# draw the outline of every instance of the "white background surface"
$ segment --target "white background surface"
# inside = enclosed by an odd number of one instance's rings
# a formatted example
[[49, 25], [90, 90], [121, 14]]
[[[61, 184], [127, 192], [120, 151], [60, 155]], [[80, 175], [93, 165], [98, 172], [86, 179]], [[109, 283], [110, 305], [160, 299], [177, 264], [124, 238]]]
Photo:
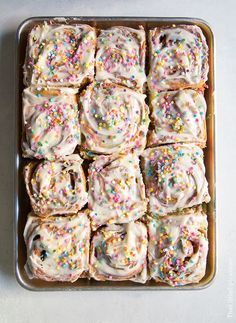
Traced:
[[[236, 173], [235, 169], [236, 155], [236, 90], [235, 86], [236, 60], [236, 29], [235, 24], [236, 2], [225, 0], [218, 1], [182, 0], [177, 1], [165, 0], [136, 1], [122, 0], [53, 1], [45, 0], [0, 0], [0, 112], [0, 270], [0, 322], [14, 323], [41, 322], [47, 323], [74, 322], [114, 323], [123, 322], [128, 323], [165, 322], [236, 322], [236, 287], [235, 283], [236, 261], [235, 255], [236, 251], [236, 191], [235, 187]], [[12, 226], [13, 212], [12, 189], [13, 177], [12, 173], [13, 165], [12, 151], [13, 139], [13, 127], [14, 91], [13, 87], [14, 73], [13, 65], [14, 53], [14, 34], [19, 23], [27, 17], [38, 15], [107, 15], [164, 16], [175, 16], [198, 17], [207, 20], [211, 25], [215, 34], [216, 42], [216, 62], [217, 82], [216, 86], [217, 102], [218, 135], [217, 150], [218, 256], [218, 271], [216, 279], [212, 286], [206, 290], [187, 292], [73, 292], [40, 293], [28, 292], [17, 285], [13, 274], [13, 230]]]

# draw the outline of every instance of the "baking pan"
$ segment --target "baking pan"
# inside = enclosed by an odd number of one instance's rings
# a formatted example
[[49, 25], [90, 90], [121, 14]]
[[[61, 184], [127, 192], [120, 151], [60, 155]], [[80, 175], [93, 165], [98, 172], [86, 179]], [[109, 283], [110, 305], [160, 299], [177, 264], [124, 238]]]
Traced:
[[[201, 289], [210, 285], [215, 276], [216, 270], [216, 214], [215, 203], [216, 199], [215, 190], [215, 120], [214, 97], [214, 38], [212, 30], [206, 22], [202, 20], [193, 18], [162, 18], [140, 17], [34, 17], [26, 20], [20, 25], [17, 32], [16, 45], [16, 85], [15, 130], [15, 160], [14, 169], [15, 175], [14, 198], [15, 207], [14, 212], [15, 270], [16, 278], [20, 285], [29, 290], [39, 291], [94, 290], [194, 290]], [[207, 206], [207, 214], [209, 225], [208, 233], [209, 243], [209, 249], [206, 274], [202, 280], [197, 284], [192, 284], [184, 286], [172, 287], [162, 283], [157, 283], [151, 280], [144, 285], [128, 281], [118, 282], [105, 281], [107, 282], [99, 282], [92, 279], [80, 279], [73, 283], [63, 282], [50, 282], [34, 279], [29, 279], [24, 269], [26, 258], [26, 250], [23, 237], [23, 232], [27, 217], [30, 210], [30, 203], [26, 191], [23, 176], [23, 168], [27, 161], [26, 159], [22, 158], [20, 143], [21, 142], [22, 104], [21, 94], [23, 89], [23, 66], [26, 50], [27, 36], [30, 30], [37, 24], [45, 21], [52, 21], [72, 24], [81, 23], [88, 24], [97, 28], [107, 28], [111, 26], [121, 25], [136, 28], [140, 25], [144, 26], [146, 31], [157, 26], [163, 26], [173, 24], [194, 24], [199, 26], [202, 30], [207, 40], [209, 48], [209, 74], [205, 96], [208, 108], [207, 113], [207, 147], [205, 150], [205, 156], [206, 176], [209, 183], [209, 190], [211, 197], [211, 201]]]

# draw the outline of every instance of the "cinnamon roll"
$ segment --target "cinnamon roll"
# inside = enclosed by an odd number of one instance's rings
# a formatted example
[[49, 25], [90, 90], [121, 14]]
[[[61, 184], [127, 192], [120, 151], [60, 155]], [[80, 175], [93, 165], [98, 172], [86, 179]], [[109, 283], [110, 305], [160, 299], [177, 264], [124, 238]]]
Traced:
[[31, 214], [29, 215], [24, 232], [24, 237], [27, 249], [27, 262], [25, 268], [30, 278], [36, 278], [48, 281], [66, 281], [73, 282], [82, 277], [86, 276], [88, 272], [89, 252], [90, 230], [90, 224], [87, 216], [85, 212], [80, 212], [80, 213], [66, 217], [51, 217], [44, 219], [38, 217]]
[[194, 25], [182, 25], [174, 26], [168, 27], [158, 27], [149, 31], [150, 61], [150, 69], [148, 77], [148, 85], [151, 92], [156, 92], [168, 90], [175, 90], [188, 87], [202, 87], [207, 80], [209, 66], [208, 65], [208, 48], [205, 37], [199, 27]]
[[89, 187], [88, 206], [91, 211], [90, 216], [92, 220], [92, 227], [95, 229], [104, 224], [121, 223], [125, 223], [133, 221], [143, 216], [146, 210], [147, 205], [147, 201], [145, 197], [145, 188], [143, 182], [142, 175], [139, 166], [139, 158], [135, 155], [130, 153], [126, 155], [112, 156], [103, 156], [99, 157], [90, 165], [89, 174]]
[[152, 99], [151, 104], [151, 128], [148, 134], [148, 146], [152, 146], [180, 142], [194, 142], [205, 148], [206, 140], [206, 103], [202, 92], [198, 92], [191, 89], [185, 89], [185, 90], [162, 92], [156, 94], [155, 98]]
[[112, 27], [106, 30], [102, 30], [98, 37], [97, 44], [98, 47], [96, 55], [96, 81], [104, 81], [108, 80], [122, 85], [142, 91], [144, 83], [146, 82], [145, 67], [145, 49], [146, 45], [145, 38], [145, 32], [142, 26], [137, 29], [122, 26]]
[[145, 95], [133, 91], [124, 87], [109, 83], [99, 83], [88, 86], [81, 98], [81, 110], [80, 117], [82, 140], [82, 150], [87, 157], [91, 157], [95, 154], [102, 154], [106, 155], [123, 152], [129, 150], [133, 150], [139, 154], [145, 148], [146, 142], [146, 138], [149, 122], [149, 116], [148, 118], [149, 109], [145, 102]]
[[145, 283], [147, 279], [147, 262], [146, 258], [147, 252], [147, 230], [144, 224], [140, 222], [132, 222], [127, 224], [119, 225], [114, 224], [103, 227], [97, 231], [93, 238], [91, 243], [90, 266], [90, 276], [96, 280], [103, 281], [107, 280], [114, 281], [120, 281], [129, 280], [141, 283]]
[[73, 155], [66, 157], [62, 160], [53, 161], [43, 161], [39, 163], [34, 161], [30, 162], [24, 169], [24, 174], [27, 191], [29, 196], [34, 213], [42, 217], [57, 214], [62, 214], [75, 213], [81, 209], [87, 202], [86, 181], [82, 166], [82, 159], [77, 155]]
[[25, 89], [23, 92], [23, 138], [22, 143], [23, 157], [42, 159], [42, 158], [51, 160], [68, 155], [72, 154], [77, 146], [80, 142], [80, 132], [78, 120], [78, 107], [76, 97], [77, 90], [66, 88], [57, 89], [35, 88], [30, 87]]
[[202, 211], [190, 209], [183, 215], [171, 215], [157, 219], [150, 218], [148, 225], [149, 240], [148, 253], [150, 275], [156, 282], [163, 282], [173, 286], [179, 286], [193, 283], [197, 283], [204, 277], [206, 269], [206, 264], [208, 249], [207, 229], [208, 225], [206, 216]]
[[24, 68], [24, 82], [26, 86], [34, 85], [37, 86], [69, 87], [71, 86], [78, 87], [87, 82], [88, 81], [92, 81], [94, 77], [94, 61], [96, 38], [95, 29], [87, 25], [65, 25], [47, 24], [45, 21], [44, 24], [36, 25], [29, 34], [27, 52]]
[[194, 144], [174, 144], [151, 149], [147, 149], [143, 154], [144, 179], [146, 186], [146, 192], [149, 199], [149, 210], [153, 216], [159, 217], [178, 210], [200, 204], [204, 202], [208, 203], [211, 200], [208, 192], [208, 184], [205, 175], [205, 168], [203, 160], [203, 150]]

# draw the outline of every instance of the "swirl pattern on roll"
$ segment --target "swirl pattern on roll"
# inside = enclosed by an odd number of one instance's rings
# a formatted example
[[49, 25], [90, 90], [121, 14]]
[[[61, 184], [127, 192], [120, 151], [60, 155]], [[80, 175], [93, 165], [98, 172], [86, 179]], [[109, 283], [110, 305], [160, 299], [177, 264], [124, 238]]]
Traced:
[[202, 93], [189, 89], [185, 89], [187, 90], [171, 91], [158, 93], [151, 101], [151, 128], [148, 134], [148, 146], [153, 146], [163, 144], [167, 144], [181, 142], [188, 142], [197, 143], [203, 147], [206, 145], [206, 102]]
[[208, 63], [208, 48], [205, 37], [199, 27], [194, 25], [177, 25], [179, 26], [165, 27], [158, 27], [149, 31], [150, 61], [150, 69], [148, 77], [148, 84], [150, 92], [156, 92], [168, 90], [175, 90], [188, 87], [201, 87], [206, 82], [209, 68]]
[[204, 277], [206, 269], [206, 264], [208, 249], [207, 229], [208, 225], [206, 216], [202, 211], [188, 210], [185, 215], [176, 215], [163, 217], [158, 220], [150, 218], [148, 225], [149, 240], [148, 253], [150, 275], [156, 282], [164, 282], [172, 286], [179, 286], [193, 283], [197, 283]]
[[25, 89], [23, 92], [23, 133], [22, 148], [24, 157], [53, 160], [73, 153], [76, 147], [80, 142], [80, 129], [78, 121], [78, 108], [76, 96], [77, 90], [67, 88], [56, 89], [34, 88], [30, 87]]
[[82, 138], [82, 148], [88, 156], [95, 154], [102, 154], [106, 155], [123, 152], [129, 150], [133, 150], [139, 153], [145, 148], [146, 142], [146, 138], [149, 122], [149, 109], [145, 102], [145, 95], [133, 91], [127, 88], [110, 83], [99, 83], [88, 86], [81, 98], [81, 109], [80, 118]]
[[96, 81], [102, 81], [109, 80], [116, 83], [142, 91], [146, 79], [145, 70], [145, 48], [146, 44], [145, 39], [145, 32], [142, 26], [138, 29], [132, 29], [132, 28], [117, 26], [119, 27], [112, 27], [102, 31], [98, 37], [97, 44], [98, 49], [96, 55]]
[[24, 68], [24, 83], [28, 86], [32, 85], [67, 87], [73, 86], [78, 87], [88, 80], [92, 81], [94, 77], [94, 58], [95, 52], [96, 34], [94, 29], [87, 25], [64, 25], [48, 24], [46, 23], [35, 26], [29, 34], [27, 52]]
[[27, 190], [34, 213], [42, 217], [51, 215], [60, 214], [76, 213], [78, 211], [87, 203], [86, 180], [82, 166], [82, 159], [77, 155], [73, 155], [66, 157], [62, 160], [52, 161], [44, 161], [39, 163], [35, 162], [31, 162], [24, 168], [24, 174]]
[[97, 231], [92, 240], [91, 244], [90, 267], [90, 276], [96, 280], [102, 281], [107, 280], [116, 281], [129, 280], [141, 283], [145, 283], [147, 279], [147, 271], [146, 267], [147, 263], [146, 257], [147, 253], [147, 230], [144, 224], [140, 222], [132, 222], [127, 224], [119, 225], [114, 224], [103, 227]]
[[161, 146], [157, 148], [147, 149], [143, 154], [144, 179], [146, 186], [146, 192], [149, 199], [149, 210], [153, 216], [159, 217], [183, 208], [191, 207], [205, 202], [207, 203], [211, 200], [208, 191], [208, 184], [205, 175], [205, 168], [203, 160], [203, 150], [194, 144], [176, 144], [172, 145]]
[[80, 213], [66, 217], [51, 217], [44, 219], [38, 217], [31, 214], [29, 215], [24, 232], [24, 236], [27, 249], [27, 262], [25, 268], [30, 278], [36, 278], [48, 281], [65, 281], [74, 282], [79, 278], [87, 275], [88, 271], [90, 232], [90, 224], [86, 213], [80, 211]]
[[147, 201], [145, 197], [145, 189], [139, 165], [139, 158], [135, 155], [130, 153], [126, 155], [110, 156], [100, 156], [90, 165], [89, 172], [89, 187], [88, 206], [91, 211], [90, 216], [92, 220], [92, 227], [95, 228], [104, 224], [121, 223], [126, 223], [136, 220], [144, 215], [147, 205]]

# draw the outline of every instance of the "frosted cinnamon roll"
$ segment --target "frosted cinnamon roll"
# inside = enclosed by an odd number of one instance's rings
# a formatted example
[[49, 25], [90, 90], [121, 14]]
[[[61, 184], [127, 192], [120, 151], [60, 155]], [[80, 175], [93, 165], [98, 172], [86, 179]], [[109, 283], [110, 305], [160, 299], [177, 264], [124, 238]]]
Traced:
[[92, 220], [92, 227], [95, 229], [104, 224], [121, 223], [125, 223], [133, 221], [143, 216], [146, 210], [147, 205], [147, 201], [145, 197], [145, 189], [139, 165], [139, 158], [135, 155], [130, 153], [126, 155], [112, 156], [100, 156], [90, 165], [89, 172], [89, 185], [88, 206], [91, 211], [89, 216]]
[[147, 252], [147, 230], [144, 224], [140, 222], [132, 222], [128, 224], [118, 225], [109, 225], [98, 230], [94, 236], [91, 243], [90, 266], [90, 276], [96, 280], [103, 281], [107, 280], [114, 281], [120, 281], [129, 280], [141, 283], [145, 283], [147, 279], [147, 262], [146, 258]]
[[128, 150], [134, 150], [138, 153], [144, 150], [146, 143], [146, 138], [149, 122], [148, 114], [149, 109], [145, 102], [145, 95], [133, 91], [124, 87], [109, 83], [99, 83], [88, 86], [81, 97], [81, 106], [80, 119], [82, 139], [82, 149], [89, 158], [95, 154], [102, 154], [107, 155], [122, 152]]
[[208, 192], [208, 184], [205, 175], [205, 168], [203, 160], [203, 151], [197, 146], [193, 144], [176, 144], [174, 145], [168, 145], [146, 150], [143, 154], [144, 180], [146, 187], [146, 192], [149, 199], [149, 210], [153, 216], [159, 217], [183, 208], [186, 208], [200, 204], [204, 202], [208, 203], [211, 200]]
[[148, 87], [151, 92], [156, 92], [168, 90], [175, 90], [188, 87], [202, 87], [207, 80], [209, 66], [208, 65], [208, 48], [205, 37], [199, 27], [194, 25], [174, 25], [171, 27], [158, 27], [149, 31], [150, 61], [150, 69], [148, 77]]
[[116, 27], [112, 27], [102, 31], [98, 37], [97, 44], [98, 47], [96, 55], [96, 81], [104, 81], [108, 80], [122, 85], [142, 91], [144, 83], [146, 82], [145, 67], [145, 49], [146, 45], [145, 38], [145, 32], [142, 26], [138, 29], [134, 29], [127, 27], [120, 26]]
[[39, 163], [34, 161], [30, 162], [24, 169], [24, 174], [27, 191], [30, 198], [32, 208], [34, 213], [42, 217], [51, 215], [75, 213], [81, 209], [87, 202], [86, 181], [82, 165], [82, 159], [77, 155], [73, 155], [66, 157], [62, 160], [52, 161], [44, 161]]
[[198, 92], [191, 89], [185, 89], [185, 90], [162, 92], [157, 94], [151, 101], [151, 128], [148, 134], [148, 146], [152, 146], [180, 142], [189, 142], [196, 143], [202, 147], [205, 147], [206, 141], [206, 112], [207, 106], [202, 92]]
[[206, 216], [202, 211], [190, 209], [183, 215], [178, 215], [168, 216], [158, 219], [149, 218], [148, 229], [149, 237], [148, 254], [150, 275], [156, 282], [164, 282], [172, 286], [179, 286], [193, 283], [197, 283], [204, 277], [206, 269], [206, 264], [208, 249], [207, 229], [208, 225]]
[[80, 142], [80, 130], [78, 120], [78, 108], [76, 96], [77, 90], [66, 88], [57, 89], [35, 88], [30, 87], [25, 89], [23, 92], [23, 138], [22, 143], [23, 157], [42, 159], [47, 159], [51, 160], [68, 155], [73, 154], [76, 147]]
[[87, 82], [88, 81], [92, 81], [94, 77], [94, 62], [96, 35], [94, 28], [87, 25], [64, 25], [48, 24], [46, 23], [35, 26], [31, 31], [28, 38], [28, 43], [24, 68], [24, 83], [28, 86], [33, 85], [38, 86], [69, 87], [71, 86], [78, 87]]
[[27, 249], [27, 262], [25, 268], [30, 278], [36, 278], [48, 281], [66, 281], [73, 282], [81, 277], [85, 277], [88, 271], [89, 252], [90, 232], [90, 224], [86, 213], [80, 211], [80, 213], [66, 217], [51, 217], [44, 219], [38, 217], [31, 214], [29, 215], [24, 232], [24, 237]]

